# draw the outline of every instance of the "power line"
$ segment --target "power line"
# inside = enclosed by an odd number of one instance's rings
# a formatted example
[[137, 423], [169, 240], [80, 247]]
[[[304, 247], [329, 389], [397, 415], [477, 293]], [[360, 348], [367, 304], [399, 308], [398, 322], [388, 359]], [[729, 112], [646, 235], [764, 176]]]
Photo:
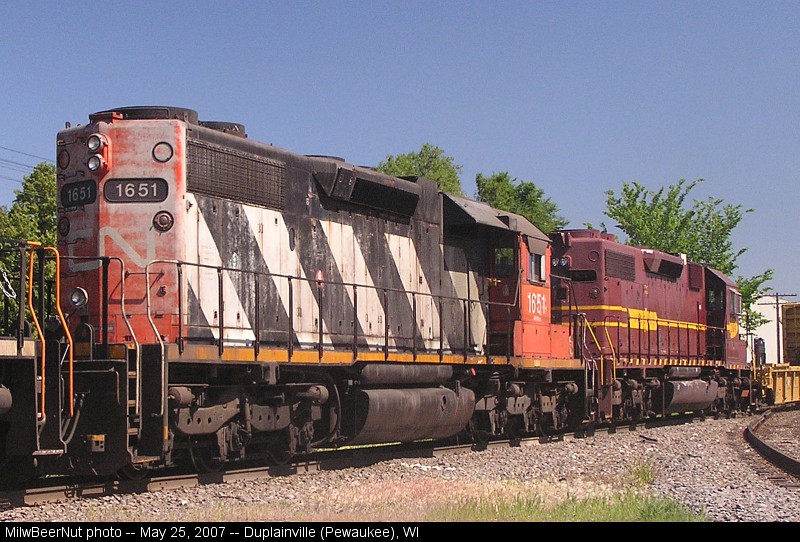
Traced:
[[0, 158], [0, 167], [4, 167], [8, 169], [12, 169], [18, 171], [28, 172], [36, 166], [33, 166], [10, 160]]
[[34, 158], [40, 159], [46, 161], [50, 163], [54, 162], [49, 158], [39, 156], [10, 148], [2, 146], [0, 146], [0, 149]]

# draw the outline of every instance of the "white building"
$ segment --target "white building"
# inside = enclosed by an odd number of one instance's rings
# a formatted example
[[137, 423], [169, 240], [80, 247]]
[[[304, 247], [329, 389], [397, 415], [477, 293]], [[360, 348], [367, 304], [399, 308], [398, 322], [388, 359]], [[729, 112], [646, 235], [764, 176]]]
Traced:
[[781, 306], [786, 303], [797, 303], [799, 298], [777, 298], [777, 310], [776, 308], [776, 296], [765, 296], [758, 299], [752, 308], [766, 318], [770, 320], [770, 322], [754, 330], [754, 336], [748, 339], [749, 352], [752, 356], [752, 347], [753, 337], [759, 337], [764, 340], [766, 352], [766, 362], [771, 364], [774, 363], [783, 362], [783, 350], [782, 337], [783, 329], [780, 320]]

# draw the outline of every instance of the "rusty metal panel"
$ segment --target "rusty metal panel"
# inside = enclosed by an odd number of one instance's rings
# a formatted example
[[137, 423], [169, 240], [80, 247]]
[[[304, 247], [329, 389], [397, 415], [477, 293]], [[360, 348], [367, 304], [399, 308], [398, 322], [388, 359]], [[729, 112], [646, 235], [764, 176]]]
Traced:
[[787, 303], [782, 305], [781, 309], [782, 313], [784, 356], [784, 360], [777, 360], [793, 365], [800, 365], [800, 303]]
[[784, 364], [768, 366], [765, 381], [773, 397], [773, 404], [778, 405], [800, 401], [800, 367], [795, 367]]

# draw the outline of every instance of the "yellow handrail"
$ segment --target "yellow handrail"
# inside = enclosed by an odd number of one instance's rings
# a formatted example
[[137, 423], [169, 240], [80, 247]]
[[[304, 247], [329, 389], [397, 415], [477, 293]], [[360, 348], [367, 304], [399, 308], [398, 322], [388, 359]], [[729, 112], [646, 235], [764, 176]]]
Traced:
[[616, 378], [616, 355], [614, 347], [610, 336], [608, 330], [608, 326], [604, 325], [605, 332], [608, 342], [609, 347], [611, 348], [612, 358], [612, 380]]
[[[45, 370], [46, 364], [46, 350], [44, 342], [44, 335], [37, 316], [33, 303], [33, 280], [34, 258], [34, 249], [29, 252], [28, 275], [28, 306], [33, 323], [36, 329], [41, 342], [41, 388], [40, 419], [45, 418], [46, 386], [46, 374]], [[41, 242], [27, 241], [27, 246], [37, 248], [41, 246]]]
[[[68, 386], [70, 399], [69, 406], [69, 413], [70, 417], [74, 416], [74, 369], [73, 340], [66, 321], [60, 306], [60, 255], [57, 249], [50, 247], [43, 247], [43, 250], [51, 252], [55, 255], [55, 307], [67, 341], [67, 349], [69, 361]], [[42, 391], [41, 400], [41, 418], [45, 417], [46, 377], [46, 347], [44, 343], [44, 334], [33, 305], [33, 283], [34, 251], [31, 249], [29, 258], [28, 281], [28, 305], [32, 319], [42, 344], [41, 353], [41, 387]], [[41, 243], [28, 240], [27, 245], [34, 248], [41, 248]]]
[[586, 320], [586, 326], [590, 333], [598, 350], [600, 359], [600, 385], [605, 385], [604, 372], [604, 361], [602, 353], [602, 349], [597, 338], [593, 332], [591, 324]]

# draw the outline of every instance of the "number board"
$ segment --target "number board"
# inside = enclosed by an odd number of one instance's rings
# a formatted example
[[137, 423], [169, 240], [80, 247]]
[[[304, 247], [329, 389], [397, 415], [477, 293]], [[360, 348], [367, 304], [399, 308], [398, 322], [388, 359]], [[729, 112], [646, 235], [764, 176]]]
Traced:
[[107, 181], [104, 186], [103, 191], [104, 196], [107, 201], [120, 203], [137, 202], [160, 202], [166, 200], [168, 193], [168, 184], [166, 180], [157, 178], [149, 179], [115, 179]]
[[64, 185], [61, 189], [60, 196], [62, 207], [74, 207], [93, 203], [96, 201], [97, 193], [96, 184], [94, 180], [86, 180]]

